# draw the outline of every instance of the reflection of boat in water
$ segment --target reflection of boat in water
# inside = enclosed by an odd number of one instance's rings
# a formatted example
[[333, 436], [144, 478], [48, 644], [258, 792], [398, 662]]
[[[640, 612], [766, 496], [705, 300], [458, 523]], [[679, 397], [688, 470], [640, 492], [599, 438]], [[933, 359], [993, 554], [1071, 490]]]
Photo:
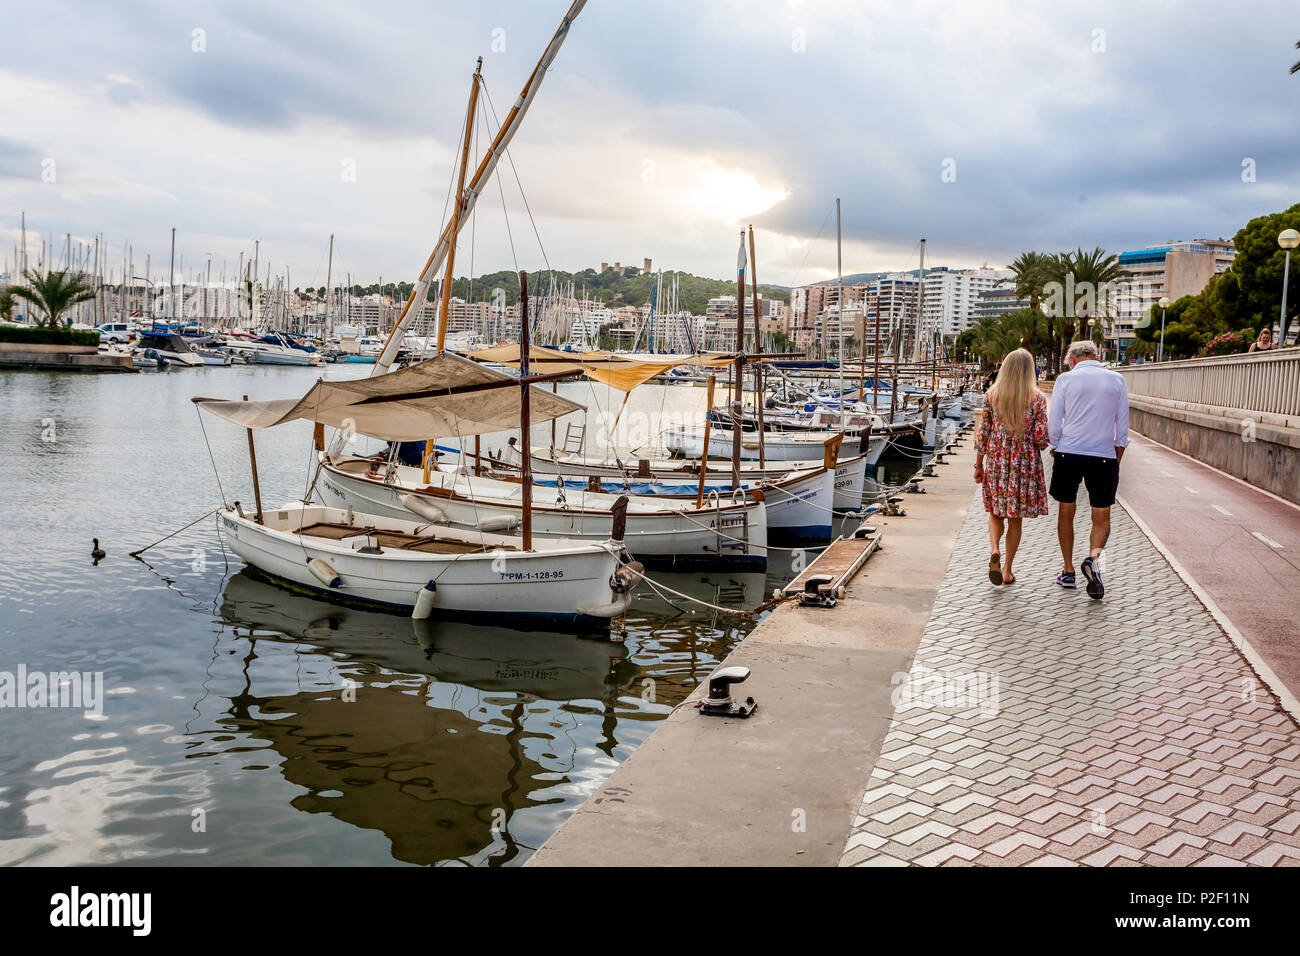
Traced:
[[585, 637], [429, 620], [419, 621], [382, 613], [332, 605], [280, 589], [243, 571], [227, 580], [221, 607], [222, 616], [231, 624], [275, 631], [332, 653], [338, 653], [397, 671], [431, 676], [442, 682], [462, 684], [485, 690], [524, 693], [551, 700], [612, 700], [633, 680], [632, 668], [621, 674], [627, 655], [623, 644], [600, 637]]
[[243, 733], [268, 742], [279, 755], [284, 779], [308, 791], [292, 799], [297, 810], [326, 813], [355, 827], [384, 833], [397, 860], [423, 864], [453, 861], [506, 864], [526, 851], [513, 831], [532, 829], [513, 820], [518, 811], [561, 802], [546, 790], [572, 783], [573, 752], [579, 745], [563, 706], [544, 707], [540, 700], [601, 702], [598, 749], [612, 759], [617, 744], [614, 706], [620, 696], [636, 692], [632, 685], [638, 673], [620, 644], [562, 634], [537, 635], [494, 628], [412, 621], [383, 614], [329, 605], [284, 592], [241, 571], [228, 580], [220, 608], [222, 618], [252, 641], [276, 641], [276, 631], [292, 642], [316, 648], [356, 686], [351, 693], [310, 684], [296, 693], [260, 695], [250, 676], [244, 693], [233, 697], [231, 713]]

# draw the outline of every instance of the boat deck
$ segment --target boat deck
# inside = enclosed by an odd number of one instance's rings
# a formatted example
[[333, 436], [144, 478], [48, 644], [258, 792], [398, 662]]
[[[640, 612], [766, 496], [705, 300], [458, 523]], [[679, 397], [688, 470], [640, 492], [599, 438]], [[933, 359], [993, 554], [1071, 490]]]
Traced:
[[301, 535], [337, 541], [355, 537], [369, 537], [377, 546], [433, 554], [462, 554], [485, 553], [496, 550], [519, 550], [512, 547], [491, 547], [438, 538], [434, 535], [418, 535], [395, 531], [380, 530], [372, 526], [360, 527], [334, 522], [318, 522], [302, 526], [298, 531]]

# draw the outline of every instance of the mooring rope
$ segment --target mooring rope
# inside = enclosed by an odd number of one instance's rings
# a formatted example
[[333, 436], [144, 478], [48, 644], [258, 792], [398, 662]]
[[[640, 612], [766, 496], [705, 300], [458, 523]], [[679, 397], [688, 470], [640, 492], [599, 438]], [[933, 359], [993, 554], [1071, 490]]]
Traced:
[[214, 508], [188, 524], [145, 547], [129, 553], [130, 557], [137, 557], [147, 551], [176, 535], [188, 529], [206, 518], [215, 514], [221, 510], [221, 508]]

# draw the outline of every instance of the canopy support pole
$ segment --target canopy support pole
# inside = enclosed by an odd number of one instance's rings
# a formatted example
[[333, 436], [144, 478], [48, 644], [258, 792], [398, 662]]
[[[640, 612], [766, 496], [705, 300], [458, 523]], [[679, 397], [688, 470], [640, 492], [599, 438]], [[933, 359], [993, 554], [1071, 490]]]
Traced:
[[[701, 454], [700, 473], [698, 485], [696, 504], [697, 509], [702, 507], [707, 468], [710, 437], [711, 419], [706, 416], [704, 427], [703, 447]], [[716, 377], [711, 373], [707, 380], [707, 390], [706, 407], [712, 409], [714, 397]]]
[[[253, 434], [253, 429], [246, 428], [256, 508], [256, 520], [257, 524], [263, 524], [263, 511], [260, 493], [260, 489]], [[248, 396], [244, 395], [243, 400], [248, 402]]]
[[520, 425], [522, 504], [522, 550], [532, 551], [532, 480], [530, 435], [531, 427], [530, 404], [530, 385], [526, 383], [528, 375], [529, 327], [527, 274], [522, 270], [519, 274], [520, 284], [520, 378], [523, 383], [521, 394]]

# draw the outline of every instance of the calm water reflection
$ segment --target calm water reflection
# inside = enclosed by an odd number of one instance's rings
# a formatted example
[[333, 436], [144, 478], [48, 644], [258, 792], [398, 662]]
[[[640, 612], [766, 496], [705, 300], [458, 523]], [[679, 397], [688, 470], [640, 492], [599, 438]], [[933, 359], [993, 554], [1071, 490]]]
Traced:
[[[224, 550], [211, 517], [133, 561], [127, 553], [169, 533], [228, 498], [251, 501], [245, 436], [221, 423], [199, 426], [191, 395], [278, 397], [305, 392], [316, 374], [306, 369], [216, 368], [172, 373], [111, 376], [0, 373], [0, 472], [5, 545], [0, 550], [0, 670], [102, 672], [106, 694], [102, 715], [70, 709], [0, 708], [0, 862], [72, 863], [343, 864], [390, 863], [496, 865], [521, 863], [746, 635], [753, 623], [641, 590], [618, 640], [435, 623], [338, 607], [280, 590], [255, 578]], [[274, 503], [301, 495], [310, 475], [310, 424], [297, 423], [257, 437], [263, 497]], [[764, 575], [663, 574], [670, 587], [723, 606], [754, 607], [806, 558], [782, 553]], [[702, 389], [646, 388], [645, 415], [700, 407]], [[915, 468], [902, 459], [883, 463], [888, 481]], [[110, 555], [96, 567], [88, 554], [94, 536]], [[578, 400], [605, 406], [608, 398], [585, 388]], [[221, 487], [213, 477], [209, 453], [221, 468]]]

